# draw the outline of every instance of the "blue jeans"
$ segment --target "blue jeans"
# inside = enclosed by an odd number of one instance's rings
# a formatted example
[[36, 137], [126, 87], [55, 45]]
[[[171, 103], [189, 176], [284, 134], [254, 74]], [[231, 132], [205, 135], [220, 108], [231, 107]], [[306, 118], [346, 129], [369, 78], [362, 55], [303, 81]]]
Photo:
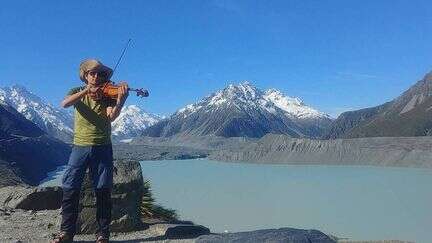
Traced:
[[66, 232], [73, 236], [76, 232], [76, 221], [78, 216], [80, 192], [81, 186], [88, 167], [96, 197], [96, 220], [98, 224], [98, 233], [103, 235], [109, 238], [109, 225], [111, 221], [111, 210], [112, 206], [111, 197], [111, 191], [113, 184], [113, 159], [112, 144], [107, 145], [83, 146], [74, 145], [71, 152], [68, 164], [62, 179], [63, 196], [62, 203], [62, 219], [61, 230]]
[[83, 146], [74, 145], [72, 149], [67, 167], [62, 180], [62, 189], [80, 189], [88, 166], [90, 174], [93, 183], [93, 187], [96, 189], [106, 188], [111, 189], [113, 182], [113, 159], [112, 144], [107, 145]]

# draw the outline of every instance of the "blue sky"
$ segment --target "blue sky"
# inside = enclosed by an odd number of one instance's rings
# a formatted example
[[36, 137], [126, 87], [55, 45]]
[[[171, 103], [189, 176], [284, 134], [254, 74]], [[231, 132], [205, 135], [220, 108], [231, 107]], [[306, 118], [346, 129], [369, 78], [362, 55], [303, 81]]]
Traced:
[[152, 113], [168, 115], [178, 109], [230, 84], [248, 80], [261, 89], [277, 88], [287, 95], [299, 97], [307, 104], [334, 116], [345, 110], [363, 108], [380, 104], [396, 97], [431, 70], [432, 36], [432, 16], [430, 12], [432, 5], [430, 1], [365, 0], [361, 1], [316, 1], [296, 0], [266, 1], [185, 0], [173, 1], [17, 1], [3, 1], [0, 10], [0, 87], [19, 83], [56, 106], [70, 88], [82, 84], [77, 75], [79, 63], [85, 58], [96, 57], [109, 66], [114, 66], [128, 38], [134, 39], [112, 80], [127, 80], [132, 87], [144, 87], [150, 89], [150, 97], [145, 99], [130, 98], [127, 104], [136, 104]]

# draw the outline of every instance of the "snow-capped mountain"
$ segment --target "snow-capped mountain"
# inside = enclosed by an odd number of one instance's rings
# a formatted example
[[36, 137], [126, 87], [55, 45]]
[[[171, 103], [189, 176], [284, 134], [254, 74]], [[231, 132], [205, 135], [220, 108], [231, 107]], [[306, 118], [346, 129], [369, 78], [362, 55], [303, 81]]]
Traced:
[[244, 82], [238, 85], [230, 85], [223, 89], [206, 97], [197, 103], [189, 105], [179, 110], [170, 117], [149, 128], [144, 131], [143, 135], [150, 136], [160, 136], [165, 137], [178, 134], [195, 135], [214, 135], [226, 137], [260, 137], [268, 133], [286, 134], [295, 137], [319, 137], [330, 124], [331, 120], [328, 115], [318, 111], [306, 105], [298, 98], [293, 98], [283, 95], [280, 91], [273, 89], [268, 90], [264, 92], [254, 86], [248, 82]]
[[73, 132], [72, 127], [72, 113], [52, 106], [22, 86], [14, 85], [9, 87], [0, 88], [0, 100], [10, 105], [14, 108], [26, 118], [36, 124], [40, 128], [52, 136], [64, 141], [69, 142], [71, 141]]
[[287, 116], [291, 118], [298, 119], [306, 119], [327, 118], [331, 117], [327, 114], [326, 114], [304, 104], [302, 100], [298, 98], [294, 98], [287, 96], [283, 94], [278, 90], [274, 89], [270, 89], [265, 92], [263, 98], [271, 102], [276, 106], [281, 109], [285, 111]]
[[144, 129], [156, 123], [162, 119], [155, 115], [153, 115], [142, 110], [136, 105], [130, 105], [123, 107], [120, 115], [112, 124], [112, 135], [117, 139], [123, 139], [135, 137], [141, 134]]
[[[55, 107], [49, 104], [39, 97], [26, 89], [24, 86], [14, 85], [10, 87], [0, 88], [0, 104], [9, 104], [26, 118], [34, 123], [40, 128], [52, 136], [66, 142], [71, 143], [73, 139], [73, 109], [64, 109], [59, 107]], [[112, 129], [113, 139], [131, 138], [141, 133], [144, 129], [160, 120], [158, 116], [147, 113], [141, 110], [136, 105], [131, 105], [123, 108], [121, 113], [117, 119], [112, 124]]]

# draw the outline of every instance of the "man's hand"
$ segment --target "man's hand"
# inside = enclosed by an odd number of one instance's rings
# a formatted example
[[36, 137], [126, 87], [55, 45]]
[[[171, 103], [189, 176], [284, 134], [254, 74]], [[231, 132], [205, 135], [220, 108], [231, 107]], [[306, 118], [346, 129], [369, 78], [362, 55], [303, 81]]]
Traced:
[[61, 106], [64, 108], [66, 108], [70, 106], [74, 105], [81, 100], [82, 96], [83, 97], [90, 93], [89, 92], [90, 87], [88, 86], [87, 85], [85, 89], [71, 95], [66, 96], [62, 102], [61, 101]]
[[117, 104], [123, 105], [125, 102], [129, 94], [128, 85], [126, 82], [122, 82], [118, 84], [119, 86], [118, 91]]
[[120, 84], [119, 82], [118, 94], [116, 102], [116, 105], [113, 107], [107, 107], [107, 115], [112, 123], [119, 115], [124, 104], [129, 94], [128, 86], [127, 83], [123, 82], [121, 82]]

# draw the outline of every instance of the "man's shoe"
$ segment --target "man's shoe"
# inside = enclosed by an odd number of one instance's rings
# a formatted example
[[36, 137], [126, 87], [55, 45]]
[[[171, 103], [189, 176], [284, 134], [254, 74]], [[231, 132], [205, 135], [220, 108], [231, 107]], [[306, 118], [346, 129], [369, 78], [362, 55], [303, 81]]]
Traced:
[[109, 238], [102, 235], [98, 235], [96, 241], [96, 243], [109, 243]]
[[59, 233], [53, 235], [53, 239], [49, 242], [52, 243], [72, 243], [73, 241], [73, 236], [72, 236], [66, 232], [63, 232], [63, 231]]

